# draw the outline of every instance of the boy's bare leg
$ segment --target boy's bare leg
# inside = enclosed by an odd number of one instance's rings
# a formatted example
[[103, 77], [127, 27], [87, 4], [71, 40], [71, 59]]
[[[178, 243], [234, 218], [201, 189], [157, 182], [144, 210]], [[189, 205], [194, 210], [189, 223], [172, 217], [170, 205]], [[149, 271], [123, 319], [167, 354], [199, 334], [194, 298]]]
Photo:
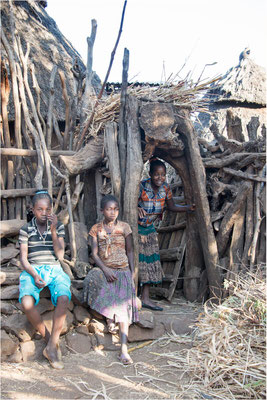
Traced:
[[[57, 305], [54, 313], [52, 331], [49, 340], [45, 349], [45, 353], [51, 364], [59, 362], [58, 345], [59, 341], [59, 337], [66, 317], [67, 309], [69, 301], [68, 296], [60, 296], [57, 300]], [[63, 368], [62, 364], [59, 368]]]
[[128, 336], [129, 326], [128, 322], [120, 322], [119, 324], [120, 328], [120, 332], [121, 348], [121, 352], [120, 359], [122, 363], [127, 364], [131, 364], [133, 363], [131, 358], [129, 354], [128, 355], [128, 350], [127, 346]]
[[50, 338], [50, 334], [46, 327], [40, 314], [36, 308], [35, 305], [35, 301], [33, 297], [29, 295], [25, 295], [22, 299], [21, 303], [24, 311], [30, 323], [32, 324], [36, 331], [38, 331], [42, 336], [45, 340], [47, 344], [48, 343]]

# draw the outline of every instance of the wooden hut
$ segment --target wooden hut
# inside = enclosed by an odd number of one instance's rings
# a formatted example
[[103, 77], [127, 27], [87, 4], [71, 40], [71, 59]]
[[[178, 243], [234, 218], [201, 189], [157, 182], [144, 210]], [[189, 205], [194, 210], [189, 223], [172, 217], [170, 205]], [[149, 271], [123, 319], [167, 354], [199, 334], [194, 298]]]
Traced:
[[[22, 4], [9, 2], [5, 6], [10, 8], [10, 13], [5, 13], [6, 20], [2, 42], [7, 55], [7, 66], [3, 65], [3, 92], [5, 100], [2, 106], [3, 123], [2, 142], [2, 172], [1, 181], [2, 236], [6, 238], [17, 233], [18, 229], [14, 231], [15, 220], [26, 219], [26, 205], [35, 188], [46, 187], [54, 197], [54, 206], [69, 232], [69, 245], [63, 265], [71, 277], [74, 291], [80, 289], [88, 268], [86, 232], [97, 219], [101, 195], [112, 192], [120, 199], [123, 219], [132, 226], [135, 250], [136, 280], [138, 275], [137, 205], [140, 180], [144, 163], [152, 155], [156, 155], [174, 167], [178, 177], [173, 186], [176, 202], [196, 203], [196, 212], [186, 215], [166, 213], [159, 228], [161, 255], [165, 277], [162, 287], [155, 289], [156, 294], [171, 300], [179, 280], [186, 298], [192, 301], [205, 299], [210, 296], [222, 297], [223, 291], [222, 282], [226, 276], [248, 266], [252, 269], [263, 259], [265, 251], [263, 223], [265, 212], [261, 205], [262, 185], [267, 180], [263, 175], [265, 150], [263, 142], [249, 141], [246, 146], [242, 141], [232, 141], [224, 137], [219, 128], [214, 128], [218, 145], [209, 144], [203, 137], [198, 137], [191, 118], [193, 112], [207, 110], [207, 102], [198, 95], [209, 88], [208, 83], [197, 85], [185, 81], [164, 84], [157, 87], [143, 86], [128, 87], [127, 80], [129, 53], [126, 48], [124, 54], [121, 91], [102, 98], [96, 97], [91, 60], [88, 56], [84, 86], [81, 79], [82, 67], [69, 56], [58, 51], [69, 67], [59, 73], [64, 109], [58, 112], [64, 120], [64, 130], [57, 129], [55, 94], [56, 63], [50, 65], [45, 88], [38, 90], [43, 62], [31, 70], [32, 84], [27, 74], [32, 64], [30, 48], [24, 45], [20, 18], [27, 21], [27, 26], [34, 19], [38, 28], [35, 32], [35, 42], [42, 22], [48, 18], [44, 9], [34, 2], [29, 1]], [[96, 31], [96, 23], [92, 20], [92, 31], [88, 43], [88, 55], [92, 54], [92, 48]], [[72, 82], [77, 82], [74, 92], [68, 92], [70, 87], [66, 83], [67, 70], [73, 73]], [[12, 133], [8, 121], [8, 110], [14, 102], [14, 125]], [[11, 265], [20, 268], [13, 255], [3, 261], [8, 269]], [[46, 31], [42, 52], [49, 47], [50, 33]], [[9, 88], [12, 82], [12, 91], [9, 99]], [[42, 92], [47, 93], [46, 102]], [[42, 100], [45, 111], [40, 107]], [[65, 47], [59, 43], [62, 52]]]
[[240, 61], [238, 65], [232, 68], [217, 82], [213, 84], [207, 94], [209, 101], [208, 112], [199, 114], [196, 129], [200, 131], [203, 137], [203, 132], [210, 141], [214, 138], [211, 126], [216, 129], [226, 137], [243, 142], [256, 139], [266, 135], [266, 69], [256, 64], [248, 55], [243, 59], [243, 51], [240, 56]]

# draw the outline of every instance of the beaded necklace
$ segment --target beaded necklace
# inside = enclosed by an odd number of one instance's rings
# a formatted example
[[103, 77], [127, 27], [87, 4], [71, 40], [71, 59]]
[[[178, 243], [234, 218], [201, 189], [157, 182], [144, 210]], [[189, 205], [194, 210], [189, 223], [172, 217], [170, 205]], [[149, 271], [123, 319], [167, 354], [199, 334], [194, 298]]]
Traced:
[[37, 231], [40, 236], [39, 239], [42, 239], [45, 244], [46, 237], [47, 239], [48, 231], [48, 221], [46, 221], [46, 229], [43, 233], [43, 235], [40, 231], [38, 227], [37, 221], [35, 217], [35, 220], [34, 220]]

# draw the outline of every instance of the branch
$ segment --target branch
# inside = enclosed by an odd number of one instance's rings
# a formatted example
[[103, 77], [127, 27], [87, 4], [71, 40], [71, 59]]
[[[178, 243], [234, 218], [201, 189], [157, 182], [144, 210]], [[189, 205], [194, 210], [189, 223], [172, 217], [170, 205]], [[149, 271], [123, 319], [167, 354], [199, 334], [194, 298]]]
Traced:
[[118, 36], [113, 50], [111, 54], [111, 57], [109, 66], [105, 78], [98, 96], [89, 119], [86, 124], [82, 132], [82, 134], [79, 142], [78, 142], [76, 150], [80, 150], [85, 135], [89, 127], [92, 122], [96, 109], [97, 106], [101, 97], [102, 97], [104, 89], [108, 79], [114, 59], [115, 54], [120, 38], [122, 31], [123, 24], [125, 11], [127, 2], [127, 0], [125, 0], [124, 3], [121, 20]]
[[228, 174], [238, 177], [242, 179], [255, 181], [258, 182], [262, 182], [266, 183], [266, 178], [262, 177], [260, 177], [254, 174], [254, 175], [246, 173], [241, 171], [237, 171], [233, 169], [229, 168], [223, 168], [223, 171]]

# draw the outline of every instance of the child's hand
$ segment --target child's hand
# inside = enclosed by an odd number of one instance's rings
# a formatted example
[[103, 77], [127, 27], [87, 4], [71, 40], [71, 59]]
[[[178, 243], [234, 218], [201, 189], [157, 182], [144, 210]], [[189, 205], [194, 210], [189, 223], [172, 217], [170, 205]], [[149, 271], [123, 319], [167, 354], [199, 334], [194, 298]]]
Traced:
[[50, 222], [50, 224], [51, 230], [56, 229], [57, 224], [58, 220], [56, 215], [54, 214], [50, 214], [52, 215], [48, 215], [47, 218], [48, 222]]
[[195, 205], [194, 203], [191, 205], [186, 206], [188, 207], [188, 211], [195, 211], [196, 206]]
[[36, 276], [35, 276], [34, 280], [35, 284], [38, 288], [42, 288], [46, 286], [46, 282], [38, 275]]
[[113, 273], [112, 270], [108, 269], [110, 268], [107, 268], [103, 269], [103, 272], [108, 282], [112, 282], [118, 279], [116, 277]]
[[143, 208], [139, 207], [138, 208], [138, 212], [139, 218], [143, 218], [148, 214], [146, 212]]

